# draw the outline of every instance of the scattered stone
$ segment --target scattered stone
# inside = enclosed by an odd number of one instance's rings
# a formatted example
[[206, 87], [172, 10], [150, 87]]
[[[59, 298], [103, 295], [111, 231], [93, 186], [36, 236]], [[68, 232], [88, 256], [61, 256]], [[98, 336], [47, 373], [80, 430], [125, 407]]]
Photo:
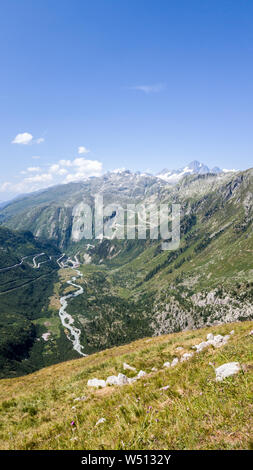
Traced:
[[223, 338], [223, 343], [228, 343], [226, 342], [230, 339], [230, 335], [225, 335]]
[[118, 377], [113, 375], [114, 376], [109, 376], [106, 380], [106, 385], [118, 385]]
[[125, 370], [136, 371], [136, 368], [132, 366], [131, 366], [128, 364], [127, 363], [123, 363], [123, 369]]
[[170, 388], [170, 387], [168, 384], [167, 386], [161, 387], [160, 390], [166, 390]]
[[176, 366], [178, 364], [179, 360], [178, 358], [174, 358], [172, 361], [171, 366], [172, 367]]
[[193, 355], [193, 353], [185, 353], [181, 358], [181, 362], [183, 362], [190, 359]]
[[131, 384], [137, 381], [138, 379], [137, 375], [136, 377], [130, 378], [128, 378], [128, 383]]
[[126, 377], [127, 376], [121, 373], [119, 373], [117, 378], [118, 382], [118, 385], [125, 385], [129, 383], [129, 379]]
[[217, 335], [215, 336], [214, 336], [213, 340], [209, 340], [208, 343], [212, 345], [216, 348], [218, 348], [222, 346], [228, 342], [229, 336], [224, 337], [221, 335]]
[[251, 337], [253, 334], [253, 330], [251, 330], [249, 334]]
[[87, 397], [85, 396], [80, 396], [82, 397], [78, 397], [73, 400], [75, 401], [83, 401], [87, 399]]
[[229, 362], [231, 363], [226, 363], [219, 367], [215, 369], [216, 377], [216, 382], [221, 381], [227, 377], [231, 376], [238, 373], [241, 369], [241, 367], [239, 363], [237, 362]]
[[235, 333], [234, 330], [231, 330], [230, 333], [230, 335], [233, 335]]
[[87, 383], [87, 386], [92, 387], [99, 388], [99, 387], [103, 388], [107, 385], [106, 384], [105, 380], [100, 380], [96, 378], [92, 379], [89, 379]]
[[136, 377], [139, 378], [140, 378], [146, 375], [146, 372], [142, 370], [140, 370]]
[[201, 352], [204, 349], [210, 345], [210, 341], [211, 341], [213, 340], [209, 340], [205, 342], [202, 342], [194, 346], [193, 345], [193, 349], [196, 349], [197, 353]]
[[119, 373], [118, 376], [109, 376], [106, 380], [106, 385], [116, 385], [118, 386], [125, 385], [129, 383], [131, 383], [127, 376], [121, 373]]
[[215, 336], [211, 333], [210, 332], [207, 336], [207, 341], [205, 341], [191, 347], [194, 349], [199, 353], [200, 352], [204, 349], [211, 345], [212, 345], [216, 348], [218, 348], [226, 344], [230, 338], [230, 335], [224, 335], [226, 336], [218, 335]]
[[[100, 380], [96, 378], [88, 380], [87, 385], [91, 387], [99, 388], [99, 387], [103, 388], [109, 385], [117, 385], [121, 386], [133, 383], [142, 377], [146, 375], [146, 371], [140, 370], [138, 374], [134, 378], [129, 378], [120, 372], [117, 377], [116, 375], [110, 376], [106, 380]], [[224, 336], [220, 335], [215, 336], [211, 333], [207, 334], [207, 340], [191, 347], [198, 353], [212, 344], [216, 348], [223, 346], [228, 342], [230, 335], [234, 334], [234, 329], [229, 334]], [[224, 378], [237, 373], [241, 368], [240, 364], [236, 362], [232, 362], [219, 367], [216, 370], [212, 363], [208, 363], [214, 368], [216, 375], [216, 381], [220, 381]], [[164, 362], [163, 367], [167, 368], [176, 366], [179, 362], [179, 360], [176, 356], [171, 362]], [[183, 354], [180, 360], [181, 363], [188, 360], [195, 354], [187, 352]], [[124, 370], [136, 371], [136, 368], [124, 362], [123, 365]], [[74, 398], [74, 401], [85, 400], [86, 396]], [[185, 348], [179, 346], [174, 350], [181, 351]], [[166, 390], [170, 387], [166, 385], [159, 390]], [[154, 366], [151, 370], [155, 372], [159, 370]], [[253, 335], [253, 331], [252, 329], [248, 335]], [[103, 421], [99, 420], [98, 424]]]
[[222, 345], [223, 340], [223, 336], [221, 335], [216, 335], [215, 337], [214, 335], [213, 342], [215, 346], [218, 345]]
[[163, 367], [168, 368], [171, 366], [170, 362], [165, 362], [163, 365]]
[[95, 425], [96, 426], [100, 424], [105, 422], [107, 420], [104, 418], [100, 418]]

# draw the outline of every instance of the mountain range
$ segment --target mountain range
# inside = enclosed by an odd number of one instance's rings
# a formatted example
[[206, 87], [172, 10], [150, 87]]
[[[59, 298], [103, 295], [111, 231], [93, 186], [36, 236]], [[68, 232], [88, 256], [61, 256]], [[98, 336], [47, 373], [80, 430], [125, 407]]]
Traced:
[[[1, 338], [9, 338], [3, 346], [2, 376], [16, 376], [66, 359], [81, 357], [74, 345], [80, 342], [82, 354], [90, 354], [99, 350], [129, 342], [145, 336], [151, 336], [252, 318], [253, 276], [251, 257], [253, 250], [252, 224], [253, 216], [253, 169], [240, 172], [208, 171], [195, 161], [180, 179], [172, 184], [157, 176], [123, 170], [88, 179], [84, 181], [57, 186], [13, 200], [0, 210], [0, 228], [3, 235], [0, 242], [0, 268], [17, 267], [1, 271]], [[105, 205], [114, 203], [121, 204], [181, 204], [180, 247], [172, 251], [162, 250], [162, 239], [119, 239], [115, 236], [90, 240], [84, 239], [82, 229], [73, 232], [73, 209], [86, 202], [94, 210], [94, 199], [97, 194], [103, 195]], [[117, 230], [119, 226], [119, 213], [112, 209], [104, 224]], [[16, 346], [16, 341], [26, 322], [27, 337]], [[70, 296], [67, 300], [66, 312], [69, 316], [69, 325], [61, 309], [66, 295]], [[18, 328], [12, 329], [13, 315], [17, 316]], [[42, 257], [32, 261], [34, 256], [42, 253]]]
[[234, 172], [237, 170], [231, 170], [223, 169], [223, 170], [218, 167], [217, 166], [211, 169], [206, 165], [196, 160], [194, 160], [186, 166], [177, 170], [171, 170], [165, 169], [158, 173], [157, 176], [158, 177], [169, 183], [174, 184], [187, 175], [200, 174], [210, 174], [208, 173], [218, 174], [230, 172]]

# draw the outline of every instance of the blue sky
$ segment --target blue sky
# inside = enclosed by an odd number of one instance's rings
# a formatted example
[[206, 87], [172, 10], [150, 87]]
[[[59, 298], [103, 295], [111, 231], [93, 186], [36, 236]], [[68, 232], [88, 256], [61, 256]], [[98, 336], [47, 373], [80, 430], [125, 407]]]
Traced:
[[217, 165], [223, 168], [247, 168], [252, 166], [253, 134], [252, 130], [253, 116], [253, 2], [232, 0], [12, 0], [1, 1], [0, 32], [0, 111], [1, 115], [0, 138], [1, 173], [0, 178], [0, 200], [5, 200], [14, 195], [56, 183], [69, 181], [116, 168], [124, 167], [136, 170], [157, 172], [165, 167], [178, 168], [195, 159], [202, 161], [211, 167]]

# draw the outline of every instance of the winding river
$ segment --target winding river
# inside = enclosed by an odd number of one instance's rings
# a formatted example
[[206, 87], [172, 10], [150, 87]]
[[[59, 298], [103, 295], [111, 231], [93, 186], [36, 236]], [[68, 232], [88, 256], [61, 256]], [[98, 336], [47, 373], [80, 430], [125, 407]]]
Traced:
[[[73, 281], [76, 281], [77, 277], [82, 277], [83, 275], [77, 268], [79, 264], [77, 257], [78, 252], [74, 257], [76, 261], [74, 261], [67, 257], [67, 262], [61, 261], [65, 257], [65, 253], [56, 260], [60, 268], [70, 268], [76, 271], [77, 276], [74, 276], [66, 283], [78, 289], [75, 292], [61, 297], [60, 299], [61, 307], [59, 310], [59, 314], [62, 325], [69, 331], [68, 339], [73, 343], [73, 349], [77, 351], [81, 356], [88, 356], [82, 352], [83, 347], [80, 342], [81, 330], [74, 326], [74, 320], [72, 316], [66, 312], [68, 305], [69, 300], [78, 296], [79, 295], [83, 294], [84, 290], [82, 286], [74, 283]], [[53, 256], [48, 256], [49, 259], [41, 262], [37, 264], [37, 258], [45, 255], [45, 252], [33, 255], [29, 255], [22, 258], [20, 262], [14, 265], [5, 267], [0, 269], [0, 272], [4, 272], [15, 268], [22, 265], [27, 258], [33, 257], [33, 269], [40, 269], [41, 265], [51, 260]], [[71, 267], [69, 263], [73, 264]]]
[[82, 286], [76, 284], [72, 281], [76, 281], [76, 277], [82, 277], [83, 275], [76, 267], [79, 263], [68, 258], [67, 262], [71, 262], [73, 266], [68, 266], [70, 265], [63, 262], [59, 263], [63, 269], [67, 267], [72, 269], [76, 271], [77, 275], [73, 277], [66, 283], [78, 289], [74, 293], [68, 294], [60, 298], [61, 307], [59, 311], [59, 314], [62, 324], [70, 333], [67, 338], [72, 342], [74, 350], [78, 352], [82, 356], [88, 356], [82, 352], [83, 347], [80, 342], [81, 330], [74, 326], [74, 320], [72, 316], [68, 313], [66, 311], [70, 299], [78, 296], [79, 295], [83, 294], [84, 290]]

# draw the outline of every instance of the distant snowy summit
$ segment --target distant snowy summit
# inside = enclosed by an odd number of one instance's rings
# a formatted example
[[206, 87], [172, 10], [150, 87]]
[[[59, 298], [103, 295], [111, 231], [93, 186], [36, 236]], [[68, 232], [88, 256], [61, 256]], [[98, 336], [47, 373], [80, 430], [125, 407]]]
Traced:
[[133, 172], [125, 168], [119, 168], [108, 172], [104, 177], [111, 179], [129, 180], [129, 178], [135, 180], [141, 178], [146, 178], [162, 180], [166, 183], [175, 184], [181, 180], [184, 176], [189, 175], [200, 174], [198, 175], [207, 174], [221, 174], [238, 171], [234, 169], [222, 169], [216, 166], [211, 169], [206, 165], [195, 160], [183, 168], [175, 170], [164, 169], [160, 172], [154, 176], [153, 174], [146, 172], [141, 172], [139, 171]]
[[206, 165], [198, 161], [194, 160], [185, 167], [177, 170], [171, 170], [165, 169], [156, 175], [159, 178], [169, 183], [176, 183], [183, 177], [187, 175], [196, 174], [218, 174], [230, 172], [235, 172], [235, 169], [230, 170], [226, 169], [220, 169], [219, 167], [215, 167], [211, 169]]

